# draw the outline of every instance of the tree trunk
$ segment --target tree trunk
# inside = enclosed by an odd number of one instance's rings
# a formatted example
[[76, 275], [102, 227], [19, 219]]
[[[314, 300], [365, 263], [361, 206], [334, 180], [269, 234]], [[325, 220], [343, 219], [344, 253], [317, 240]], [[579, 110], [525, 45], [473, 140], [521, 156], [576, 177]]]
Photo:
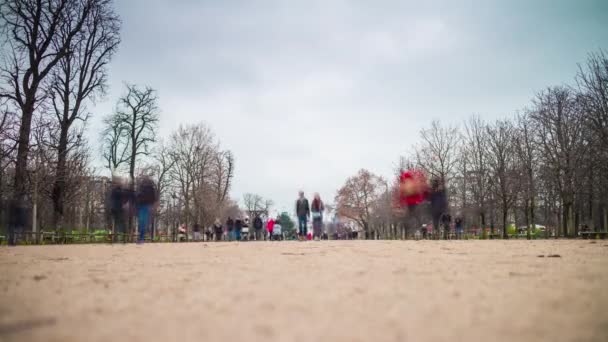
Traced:
[[532, 230], [536, 231], [535, 220], [535, 199], [533, 194], [530, 200], [530, 214], [531, 226], [528, 233], [528, 239], [531, 239], [531, 232]]
[[20, 202], [25, 199], [27, 192], [25, 186], [29, 148], [31, 125], [34, 109], [34, 104], [35, 93], [37, 89], [37, 86], [32, 86], [30, 90], [33, 94], [26, 94], [27, 100], [22, 110], [21, 123], [19, 132], [19, 136], [17, 152], [17, 159], [15, 167], [13, 199]]
[[54, 211], [53, 222], [55, 230], [62, 229], [64, 213], [64, 203], [66, 179], [66, 166], [68, 137], [68, 131], [69, 127], [66, 123], [61, 123], [61, 129], [58, 150], [58, 160], [56, 170], [56, 175], [52, 195], [53, 207]]
[[128, 225], [129, 239], [133, 236], [134, 230], [134, 214], [135, 184], [135, 180], [134, 175], [135, 171], [136, 155], [137, 151], [136, 142], [137, 142], [134, 135], [135, 129], [135, 122], [133, 122], [132, 135], [132, 139], [131, 144], [132, 148], [129, 169], [129, 174], [130, 180], [129, 189], [131, 197], [128, 206], [129, 211], [128, 220]]
[[503, 203], [503, 219], [502, 217], [503, 225], [503, 239], [508, 239], [507, 226], [507, 221], [508, 211], [506, 203]]
[[526, 236], [529, 241], [531, 238], [531, 224], [530, 215], [531, 209], [530, 200], [526, 199], [525, 202], [525, 214], [526, 232]]
[[608, 210], [607, 212], [605, 205], [603, 208], [603, 230], [604, 232], [608, 232]]

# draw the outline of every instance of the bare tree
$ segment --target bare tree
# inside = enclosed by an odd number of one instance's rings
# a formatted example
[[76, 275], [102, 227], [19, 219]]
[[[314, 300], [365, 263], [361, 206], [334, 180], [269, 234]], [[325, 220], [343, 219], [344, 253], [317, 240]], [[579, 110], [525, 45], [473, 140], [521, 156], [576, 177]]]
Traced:
[[[3, 189], [6, 181], [7, 170], [14, 162], [15, 157], [14, 154], [17, 144], [17, 137], [18, 119], [16, 113], [10, 110], [7, 104], [8, 100], [4, 99], [0, 99], [0, 195], [0, 202], [4, 202], [6, 193], [8, 192]], [[0, 223], [2, 218], [0, 214]]]
[[511, 122], [506, 120], [499, 120], [493, 125], [487, 126], [488, 140], [488, 163], [491, 177], [493, 180], [491, 184], [494, 194], [500, 203], [502, 218], [503, 238], [508, 238], [507, 229], [508, 214], [516, 198], [519, 175], [516, 166], [516, 157], [513, 145], [513, 127]]
[[346, 217], [356, 222], [365, 232], [368, 236], [371, 230], [370, 223], [372, 219], [373, 209], [374, 205], [379, 199], [385, 188], [385, 181], [380, 177], [362, 168], [355, 176], [349, 178], [346, 182], [338, 191], [335, 200], [336, 207], [339, 215]]
[[266, 199], [257, 194], [247, 193], [243, 197], [243, 201], [245, 209], [250, 217], [255, 217], [260, 215], [264, 215], [268, 216], [271, 208], [274, 204], [272, 200]]
[[126, 95], [119, 99], [116, 114], [116, 118], [128, 138], [128, 143], [130, 147], [129, 160], [129, 173], [132, 187], [134, 186], [134, 182], [137, 157], [149, 155], [151, 144], [155, 141], [156, 131], [159, 119], [158, 106], [157, 107], [158, 98], [154, 89], [147, 87], [142, 89], [135, 85], [127, 84], [127, 91]]
[[106, 167], [112, 172], [116, 171], [130, 160], [130, 142], [127, 133], [127, 129], [115, 115], [112, 115], [104, 118], [104, 128], [101, 135], [102, 145], [101, 143], [102, 152], [102, 156], [106, 163]]
[[179, 190], [180, 196], [183, 198], [185, 207], [185, 222], [187, 226], [189, 222], [201, 219], [201, 213], [207, 210], [201, 208], [203, 201], [209, 194], [208, 183], [209, 185], [209, 179], [212, 174], [211, 167], [217, 148], [212, 131], [204, 123], [194, 125], [180, 126], [177, 131], [172, 134], [170, 145], [170, 155], [174, 161], [174, 165], [170, 172], [171, 176], [175, 181]]
[[214, 169], [215, 169], [214, 181], [217, 203], [223, 203], [227, 197], [231, 186], [234, 175], [234, 157], [230, 151], [222, 151], [217, 153], [215, 157]]
[[[127, 91], [125, 95], [118, 100], [115, 113], [106, 118], [106, 130], [108, 134], [104, 142], [104, 155], [109, 167], [119, 167], [125, 159], [129, 167], [130, 191], [135, 192], [135, 173], [138, 157], [147, 156], [151, 153], [151, 146], [156, 138], [156, 131], [159, 119], [158, 99], [155, 90], [149, 87], [142, 88], [131, 84], [126, 84]], [[129, 215], [128, 228], [132, 232], [133, 218]]]
[[576, 79], [578, 86], [578, 96], [584, 109], [583, 113], [593, 132], [590, 143], [593, 156], [589, 156], [587, 179], [590, 224], [595, 227], [595, 207], [597, 201], [603, 214], [602, 219], [604, 226], [604, 230], [608, 230], [608, 186], [608, 182], [604, 176], [608, 171], [608, 56], [604, 49], [597, 52], [590, 53], [585, 64], [579, 66], [579, 71]]
[[455, 153], [460, 139], [457, 128], [443, 126], [437, 121], [432, 121], [430, 129], [423, 129], [420, 134], [423, 141], [422, 145], [416, 151], [417, 164], [433, 177], [440, 179], [446, 183], [456, 164], [457, 160]]
[[590, 53], [585, 64], [579, 66], [579, 71], [576, 78], [580, 91], [580, 95], [585, 110], [585, 114], [592, 125], [591, 125], [601, 139], [605, 151], [608, 150], [608, 57], [603, 49], [596, 52]]
[[37, 1], [15, 0], [7, 0], [0, 9], [0, 25], [9, 47], [5, 49], [10, 55], [5, 56], [0, 72], [0, 76], [4, 80], [0, 96], [11, 100], [12, 104], [18, 108], [21, 119], [20, 123], [14, 181], [14, 197], [18, 199], [23, 197], [26, 193], [25, 185], [32, 119], [37, 106], [47, 94], [44, 82], [56, 66], [70, 51], [72, 41], [82, 30], [85, 23], [90, 16], [96, 1], [86, 0], [41, 0]]
[[[54, 185], [52, 196], [53, 200], [56, 226], [60, 226], [63, 218], [65, 198], [64, 200], [68, 152], [68, 133], [77, 119], [86, 122], [88, 115], [85, 104], [86, 99], [92, 100], [95, 96], [104, 94], [106, 85], [106, 66], [119, 45], [119, 19], [113, 12], [111, 1], [101, 0], [93, 3], [89, 17], [84, 21], [83, 29], [74, 36], [69, 47], [70, 52], [61, 59], [52, 73], [51, 97], [52, 105], [59, 127], [59, 141], [57, 147], [57, 160]], [[70, 35], [71, 25], [63, 25], [59, 31], [59, 36]], [[73, 21], [77, 18], [67, 18], [66, 21]]]
[[464, 176], [468, 179], [468, 188], [471, 192], [475, 203], [475, 209], [479, 218], [479, 226], [485, 229], [486, 223], [486, 200], [489, 189], [489, 176], [487, 152], [488, 148], [488, 134], [486, 123], [479, 117], [471, 117], [465, 124], [463, 157], [467, 160], [468, 168]]
[[517, 126], [514, 135], [515, 139], [514, 144], [514, 148], [518, 158], [518, 162], [522, 170], [520, 181], [523, 195], [525, 218], [527, 230], [526, 231], [527, 239], [531, 239], [531, 233], [535, 228], [536, 190], [536, 182], [538, 163], [538, 157], [537, 148], [535, 144], [535, 139], [534, 128], [528, 114], [517, 115]]
[[565, 87], [551, 87], [539, 93], [534, 101], [534, 109], [530, 116], [535, 123], [539, 130], [538, 138], [543, 150], [544, 164], [546, 168], [553, 171], [553, 179], [560, 194], [563, 207], [562, 222], [563, 234], [567, 236], [575, 233], [574, 220], [575, 181], [576, 169], [582, 162], [586, 148], [583, 143], [584, 121], [579, 102], [570, 89]]

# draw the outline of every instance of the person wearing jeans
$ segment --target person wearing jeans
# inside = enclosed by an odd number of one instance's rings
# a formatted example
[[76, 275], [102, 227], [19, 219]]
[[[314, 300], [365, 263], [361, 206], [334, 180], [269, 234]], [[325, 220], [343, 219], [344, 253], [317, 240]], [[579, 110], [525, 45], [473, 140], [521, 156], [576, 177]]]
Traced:
[[150, 217], [151, 205], [140, 205], [142, 206], [138, 206], [137, 210], [138, 224], [138, 229], [139, 235], [138, 240], [139, 244], [145, 240], [145, 232], [149, 222]]
[[307, 221], [310, 215], [310, 208], [308, 200], [304, 196], [304, 192], [300, 190], [299, 194], [299, 198], [296, 202], [296, 214], [298, 218], [298, 232], [300, 240], [305, 240], [307, 232]]
[[136, 196], [136, 207], [137, 211], [139, 235], [138, 239], [138, 243], [143, 243], [145, 238], [145, 232], [149, 222], [152, 209], [157, 202], [157, 195], [154, 183], [149, 177], [145, 176], [140, 180]]

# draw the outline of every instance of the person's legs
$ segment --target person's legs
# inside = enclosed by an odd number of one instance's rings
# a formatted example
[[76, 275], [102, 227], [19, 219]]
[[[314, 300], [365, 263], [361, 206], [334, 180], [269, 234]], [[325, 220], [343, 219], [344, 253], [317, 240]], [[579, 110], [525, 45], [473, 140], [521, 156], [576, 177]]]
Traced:
[[240, 241], [241, 239], [241, 232], [242, 231], [238, 230], [233, 231], [235, 232], [235, 239], [236, 241]]
[[322, 223], [321, 219], [314, 219], [313, 224], [313, 238], [321, 238], [322, 224]]
[[435, 214], [434, 214], [432, 218], [433, 222], [433, 239], [438, 239], [440, 236], [440, 226], [439, 228], [440, 216]]
[[114, 212], [114, 231], [113, 238], [114, 242], [118, 242], [118, 237], [121, 236], [123, 240], [123, 243], [125, 238], [123, 234], [125, 233], [124, 211], [122, 210], [118, 210]]
[[145, 238], [145, 232], [149, 219], [149, 206], [142, 206], [138, 208], [138, 219], [139, 233], [139, 237], [138, 241], [143, 242]]
[[307, 217], [305, 216], [299, 216], [298, 219], [299, 226], [298, 229], [300, 237], [304, 239], [306, 238], [307, 230]]

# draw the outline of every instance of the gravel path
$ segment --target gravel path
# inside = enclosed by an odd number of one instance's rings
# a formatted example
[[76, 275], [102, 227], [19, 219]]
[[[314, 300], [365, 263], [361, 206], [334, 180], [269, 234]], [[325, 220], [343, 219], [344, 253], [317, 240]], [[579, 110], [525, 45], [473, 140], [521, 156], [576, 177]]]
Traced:
[[553, 240], [547, 241], [362, 241], [211, 243], [122, 245], [27, 246], [0, 249], [0, 341], [365, 341], [608, 341], [608, 241]]

